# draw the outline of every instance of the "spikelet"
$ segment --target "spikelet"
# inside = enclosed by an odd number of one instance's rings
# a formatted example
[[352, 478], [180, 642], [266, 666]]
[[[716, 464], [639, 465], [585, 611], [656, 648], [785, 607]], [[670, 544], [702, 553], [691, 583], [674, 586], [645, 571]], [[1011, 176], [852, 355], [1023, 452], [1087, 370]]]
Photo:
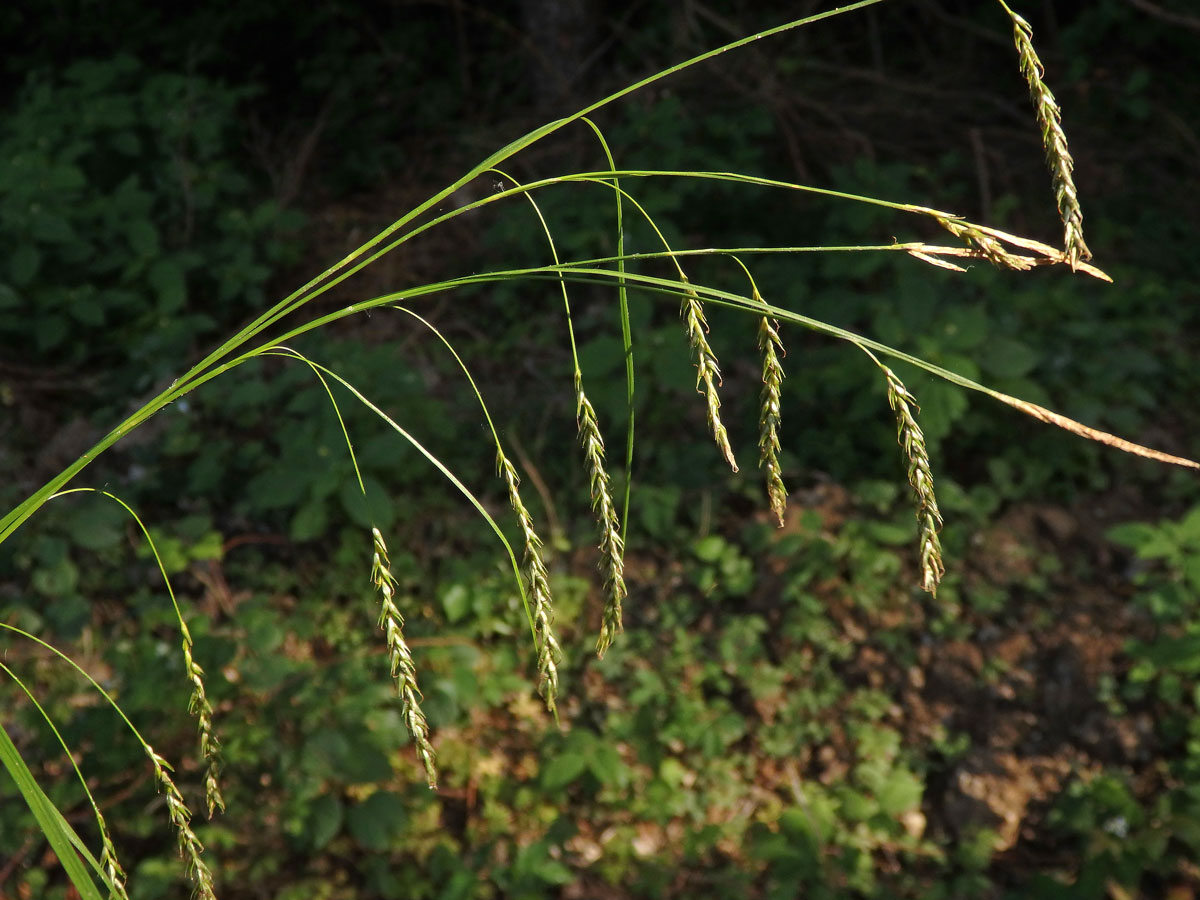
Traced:
[[497, 454], [497, 468], [507, 487], [510, 503], [517, 516], [523, 539], [525, 575], [532, 601], [539, 678], [538, 689], [550, 712], [555, 712], [558, 689], [558, 666], [562, 653], [553, 631], [553, 607], [547, 572], [541, 553], [542, 542], [534, 530], [532, 519], [519, 494], [519, 478], [513, 465], [498, 447]]
[[213, 877], [202, 857], [203, 847], [189, 824], [192, 816], [170, 774], [171, 767], [163, 758], [147, 745], [146, 750], [153, 764], [157, 786], [165, 795], [169, 817], [176, 830], [180, 853], [185, 862], [188, 874], [195, 884], [194, 895], [202, 900], [216, 900], [213, 888]]
[[707, 420], [716, 442], [724, 457], [735, 473], [738, 469], [728, 438], [727, 431], [720, 418], [720, 401], [717, 390], [721, 377], [717, 359], [706, 338], [708, 327], [699, 297], [689, 285], [688, 279], [681, 274], [681, 279], [686, 287], [681, 310], [690, 344], [693, 350], [697, 372], [697, 391], [704, 394], [707, 408]]
[[100, 866], [105, 876], [111, 892], [110, 896], [115, 897], [119, 900], [129, 900], [126, 888], [127, 875], [116, 856], [116, 851], [107, 824], [98, 808], [95, 812], [102, 843], [102, 852], [99, 860]]
[[1050, 171], [1058, 209], [1064, 228], [1064, 253], [1073, 271], [1079, 262], [1091, 259], [1092, 255], [1084, 240], [1082, 228], [1082, 213], [1073, 179], [1073, 160], [1069, 152], [1065, 133], [1061, 124], [1061, 111], [1052, 93], [1043, 80], [1044, 68], [1033, 46], [1032, 39], [1032, 28], [1028, 22], [1002, 2], [1013, 23], [1014, 42], [1018, 51], [1020, 69], [1027, 82], [1041, 132], [1046, 159]]
[[[784, 375], [779, 357], [784, 352], [778, 331], [778, 323], [765, 316], [760, 319], [758, 330], [758, 345], [763, 361], [762, 377], [763, 387], [760, 397], [759, 440], [759, 467], [763, 470], [771, 509], [782, 528], [784, 522], [787, 494], [782, 478], [778, 455], [780, 451], [779, 428], [781, 417], [780, 393]], [[765, 302], [755, 288], [752, 295], [757, 302]]]
[[189, 630], [183, 624], [183, 652], [187, 676], [192, 685], [192, 691], [189, 701], [189, 711], [197, 717], [201, 751], [206, 762], [205, 783], [206, 802], [210, 819], [217, 810], [226, 811], [219, 785], [218, 777], [220, 769], [220, 744], [213, 727], [213, 711], [206, 695], [203, 670], [195, 661], [192, 654], [193, 643]]
[[623, 546], [618, 519], [604, 462], [604, 444], [593, 407], [583, 391], [581, 373], [576, 369], [574, 383], [576, 397], [578, 434], [584, 450], [589, 479], [591, 502], [600, 532], [601, 569], [603, 576], [606, 599], [601, 628], [596, 647], [597, 655], [602, 657], [622, 628], [622, 601], [628, 595], [623, 575]]
[[374, 548], [371, 576], [372, 583], [381, 596], [381, 608], [378, 624], [385, 633], [389, 653], [391, 674], [396, 681], [402, 704], [402, 717], [411, 736], [426, 773], [429, 788], [437, 788], [436, 754], [429, 740], [429, 728], [420, 706], [421, 693], [417, 685], [415, 665], [403, 633], [404, 620], [394, 600], [396, 582], [390, 571], [390, 562], [384, 540], [378, 528], [372, 528]]
[[938, 533], [943, 523], [936, 499], [929, 459], [923, 434], [913, 414], [913, 408], [919, 409], [913, 397], [891, 369], [879, 364], [886, 377], [889, 404], [896, 415], [898, 441], [903, 448], [908, 461], [908, 479], [915, 497], [919, 530], [919, 546], [923, 589], [934, 595], [945, 571]]
[[1033, 261], [1028, 257], [1011, 253], [999, 240], [976, 225], [961, 219], [935, 215], [935, 220], [950, 233], [967, 243], [996, 266], [1021, 271], [1029, 270], [1033, 265]]

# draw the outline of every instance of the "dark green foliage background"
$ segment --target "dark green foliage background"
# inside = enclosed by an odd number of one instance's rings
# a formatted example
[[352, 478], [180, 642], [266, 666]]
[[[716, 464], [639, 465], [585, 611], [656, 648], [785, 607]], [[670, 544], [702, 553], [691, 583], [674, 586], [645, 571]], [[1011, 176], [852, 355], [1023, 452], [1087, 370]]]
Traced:
[[[87, 473], [130, 502], [150, 524], [188, 612], [225, 748], [228, 814], [199, 826], [223, 897], [330, 897], [1096, 897], [1198, 888], [1200, 743], [1200, 521], [1195, 478], [1086, 443], [898, 365], [918, 401], [944, 509], [949, 576], [936, 601], [915, 592], [912, 516], [882, 385], [862, 355], [818, 336], [785, 329], [784, 463], [795, 515], [781, 532], [769, 526], [753, 467], [758, 379], [752, 320], [711, 310], [712, 341], [725, 369], [724, 410], [744, 473], [731, 478], [709, 441], [675, 304], [633, 296], [639, 440], [629, 537], [627, 633], [602, 663], [590, 655], [599, 606], [560, 299], [543, 284], [436, 297], [423, 309], [468, 360], [527, 477], [525, 493], [549, 545], [566, 661], [561, 731], [536, 703], [525, 615], [493, 538], [422, 459], [349, 401], [343, 406], [371, 499], [366, 512], [329, 402], [306, 370], [274, 360], [246, 366], [176, 403]], [[0, 9], [0, 410], [0, 503], [14, 505], [220, 338], [511, 137], [658, 68], [798, 12], [795, 4], [737, 3], [720, 13], [635, 6], [555, 38], [587, 63], [581, 78], [559, 83], [542, 4], [154, 4], [73, 2]], [[745, 257], [768, 301], [855, 330], [1108, 431], [1195, 458], [1197, 421], [1195, 233], [1196, 32], [1114, 0], [1027, 10], [1072, 142], [1090, 246], [1115, 287], [1046, 270], [1019, 276], [977, 264], [959, 276], [893, 254]], [[947, 209], [1043, 240], [1058, 234], [1037, 133], [999, 5], [946, 2], [885, 5], [729, 55], [635, 97], [599, 118], [620, 166], [741, 171]], [[47, 506], [0, 553], [0, 617], [71, 649], [178, 768], [184, 792], [198, 809], [200, 776], [172, 616], [151, 559], [125, 518], [98, 498], [70, 497]], [[300, 346], [380, 403], [499, 511], [505, 506], [474, 398], [436, 340], [402, 313], [382, 310], [306, 338]], [[60, 666], [6, 637], [4, 657], [54, 714], [111, 822], [137, 900], [185, 891], [161, 801], [116, 720]], [[697, 182], [647, 181], [631, 186], [676, 247], [867, 243], [941, 237], [882, 209]], [[544, 238], [525, 203], [466, 218], [371, 268], [328, 301], [328, 308], [439, 277], [547, 261]], [[386, 531], [444, 777], [438, 794], [425, 790], [398, 713], [367, 580], [370, 523]], [[614, 298], [581, 290], [573, 297], [585, 376], [616, 462], [624, 445], [625, 384]], [[1020, 832], [1001, 844], [987, 811], [962, 812], [961, 776], [1008, 756], [1061, 767], [1052, 786], [1019, 808]], [[0, 895], [65, 898], [66, 884], [10, 784], [0, 782]], [[538, 195], [563, 257], [613, 253], [610, 195], [579, 186]], [[36, 713], [5, 684], [3, 723], [73, 824], [91, 838], [79, 791]], [[604, 167], [595, 139], [582, 129], [518, 161], [518, 179]], [[740, 270], [713, 259], [692, 263], [691, 279], [742, 292]], [[940, 662], [960, 652], [979, 660], [948, 707]], [[1060, 678], [1059, 655], [1090, 642], [1108, 649]], [[631, 220], [626, 248], [656, 251], [652, 233]], [[1012, 636], [1032, 648], [1014, 661], [998, 649]], [[1053, 705], [1065, 678], [1078, 716]], [[1036, 724], [1010, 741], [1003, 726], [1024, 716]]]

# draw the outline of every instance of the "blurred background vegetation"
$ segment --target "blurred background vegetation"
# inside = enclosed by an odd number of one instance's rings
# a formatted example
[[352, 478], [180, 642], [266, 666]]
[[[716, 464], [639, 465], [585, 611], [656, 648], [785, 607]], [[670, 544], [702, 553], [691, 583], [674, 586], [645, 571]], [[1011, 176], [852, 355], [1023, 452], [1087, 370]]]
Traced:
[[[916, 591], [914, 525], [885, 391], [868, 360], [848, 346], [785, 329], [784, 476], [793, 493], [786, 527], [771, 524], [757, 475], [730, 476], [710, 442], [675, 307], [634, 298], [639, 430], [629, 533], [627, 631], [602, 662], [590, 652], [601, 609], [586, 486], [575, 442], [569, 357], [554, 289], [535, 285], [435, 296], [422, 309], [469, 361], [532, 489], [526, 497], [548, 538], [564, 650], [561, 730], [536, 700], [524, 613], [493, 537], [423, 461], [352, 406], [345, 411], [392, 553], [443, 774], [439, 791], [428, 792], [399, 715], [368, 581], [370, 537], [335, 418], [309, 374], [279, 362], [247, 366], [177, 403], [90, 468], [85, 481], [121, 494], [151, 525], [188, 612], [225, 749], [227, 814], [198, 824], [222, 898], [1019, 897], [1196, 897], [1200, 878], [1200, 497], [1194, 477], [1087, 443], [898, 365], [919, 402], [946, 520], [947, 577], [936, 601]], [[48, 0], [0, 7], [0, 506], [15, 505], [221, 337], [513, 137], [644, 75], [730, 39], [822, 8], [822, 3], [365, 2], [239, 3]], [[752, 269], [768, 301], [854, 329], [1105, 430], [1187, 457], [1199, 454], [1195, 201], [1200, 194], [1200, 21], [1182, 0], [1021, 3], [1064, 113], [1091, 247], [1114, 286], [1056, 271], [947, 273], [892, 254], [761, 257]], [[1059, 233], [1038, 134], [1001, 7], [971, 0], [892, 2], [728, 54], [606, 110], [598, 118], [622, 166], [733, 170], [933, 206], [1052, 243]], [[0, 558], [0, 617], [68, 648], [141, 725], [198, 809], [203, 791], [172, 615], [151, 557], [114, 505], [79, 495], [54, 502], [7, 542]], [[473, 399], [441, 346], [404, 315], [379, 311], [309, 336], [300, 347], [356, 384], [446, 461], [499, 512], [506, 503]], [[187, 890], [152, 772], [112, 717], [68, 670], [36, 648], [4, 637], [0, 653], [55, 715], [106, 812], [136, 900], [181, 896]], [[635, 187], [676, 246], [885, 243], [913, 224], [881, 209], [705, 183], [648, 181]], [[544, 239], [524, 203], [459, 219], [375, 264], [326, 301], [329, 308], [440, 277], [546, 261]], [[624, 441], [624, 367], [612, 296], [577, 296], [584, 369], [615, 460]], [[11, 783], [0, 779], [0, 897], [69, 897], [63, 876]], [[753, 458], [758, 380], [752, 321], [713, 310], [711, 339], [724, 366], [726, 421], [744, 462]], [[72, 824], [91, 837], [80, 787], [36, 713], [5, 683], [3, 723]], [[564, 256], [611, 253], [611, 197], [576, 187], [539, 196]], [[518, 159], [517, 179], [604, 167], [594, 136], [580, 127]], [[712, 262], [693, 276], [741, 292], [737, 271]], [[632, 224], [629, 247], [654, 249]]]

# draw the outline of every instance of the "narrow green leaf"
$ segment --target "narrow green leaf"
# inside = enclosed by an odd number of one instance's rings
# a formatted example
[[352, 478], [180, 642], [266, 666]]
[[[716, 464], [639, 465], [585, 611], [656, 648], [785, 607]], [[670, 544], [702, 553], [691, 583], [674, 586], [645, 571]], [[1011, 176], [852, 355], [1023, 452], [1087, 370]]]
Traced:
[[0, 759], [16, 784], [82, 900], [104, 900], [94, 881], [89, 875], [74, 847], [84, 845], [65, 821], [37, 783], [6, 730], [0, 726]]

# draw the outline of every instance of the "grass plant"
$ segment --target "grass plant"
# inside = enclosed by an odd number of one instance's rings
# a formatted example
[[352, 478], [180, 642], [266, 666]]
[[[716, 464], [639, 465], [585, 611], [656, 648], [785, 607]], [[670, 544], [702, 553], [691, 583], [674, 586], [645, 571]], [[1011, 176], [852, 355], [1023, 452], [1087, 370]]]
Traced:
[[[781, 476], [781, 321], [863, 348], [883, 372], [917, 508], [921, 588], [935, 594], [945, 568], [938, 534], [942, 526], [929, 459], [912, 394], [880, 357], [903, 360], [951, 383], [983, 393], [1041, 421], [1147, 458], [1197, 468], [1197, 463], [1147, 448], [1083, 425], [1045, 408], [1003, 393], [870, 338], [765, 301], [752, 282], [747, 296], [688, 280], [679, 261], [696, 255], [722, 260], [772, 253], [905, 253], [932, 266], [961, 271], [957, 261], [980, 258], [1016, 272], [1045, 265], [1065, 265], [1075, 272], [1109, 280], [1089, 259], [1059, 108], [1045, 83], [1028, 24], [1000, 0], [1014, 25], [1020, 68], [1030, 86], [1064, 228], [1064, 247], [1059, 249], [927, 207], [735, 173], [620, 169], [590, 114], [646, 86], [743, 45], [882, 2], [863, 0], [740, 39], [650, 76], [568, 116], [554, 120], [509, 143], [388, 226], [350, 254], [266, 310], [143, 405], [34, 494], [0, 518], [0, 544], [13, 540], [17, 529], [75, 480], [95, 459], [175, 401], [255, 359], [272, 355], [308, 363], [338, 410], [335, 389], [361, 403], [423, 455], [483, 516], [507, 551], [532, 634], [539, 689], [550, 711], [556, 711], [561, 650], [553, 632], [554, 611], [541, 541], [519, 492], [520, 480], [492, 425], [497, 470], [520, 533], [522, 567], [502, 528], [456, 473], [343, 377], [288, 348], [288, 341], [344, 318], [464, 289], [518, 283], [532, 296], [548, 286], [562, 294], [572, 355], [576, 425], [599, 536], [599, 556], [605, 597], [596, 649], [602, 656], [622, 630], [622, 606], [628, 595], [624, 567], [633, 448], [634, 351], [638, 336], [630, 329], [627, 298], [630, 292], [679, 304], [710, 431], [725, 462], [738, 471], [718, 392], [722, 375], [710, 341], [705, 305], [731, 309], [756, 319], [763, 385], [759, 399], [758, 448], [771, 511], [782, 525], [787, 493]], [[880, 245], [671, 249], [645, 254], [624, 251], [624, 202], [662, 233], [637, 200], [632, 184], [653, 178], [694, 180], [795, 192], [836, 202], [869, 204], [937, 223], [963, 243], [946, 247], [913, 240]], [[434, 283], [404, 287], [304, 320], [307, 306], [401, 245], [464, 214], [521, 197], [530, 202], [545, 231], [552, 261], [540, 266], [468, 274]], [[625, 461], [625, 509], [619, 515], [598, 415], [586, 391], [571, 319], [570, 289], [583, 285], [615, 294], [621, 319], [629, 412]], [[405, 636], [401, 602], [382, 530], [372, 527], [370, 581], [380, 601], [379, 627], [384, 631], [391, 673], [402, 697], [403, 718], [432, 788], [438, 774], [430, 726], [421, 710], [416, 660]], [[611, 190], [617, 202], [615, 255], [595, 259], [562, 260], [534, 196], [546, 187]], [[499, 169], [512, 157], [578, 121], [591, 128], [601, 141], [609, 168], [560, 175], [520, 184]], [[73, 856], [77, 841], [36, 787], [14, 744], [5, 738], [0, 757], [18, 782], [81, 896], [96, 897], [94, 881]], [[172, 779], [168, 763], [144, 742], [191, 878], [204, 900], [214, 897], [214, 879], [202, 856], [187, 804]], [[186, 672], [207, 770], [204, 787], [210, 814], [224, 806], [217, 781], [219, 744], [201, 669], [183, 617], [179, 614]], [[116, 896], [123, 896], [124, 875], [103, 827], [102, 852], [92, 871]], [[447, 211], [440, 211], [456, 190], [498, 171], [509, 186]], [[679, 278], [662, 278], [636, 267], [665, 259], [675, 266]], [[446, 348], [463, 364], [452, 344], [439, 334]], [[349, 455], [355, 451], [342, 421]]]

